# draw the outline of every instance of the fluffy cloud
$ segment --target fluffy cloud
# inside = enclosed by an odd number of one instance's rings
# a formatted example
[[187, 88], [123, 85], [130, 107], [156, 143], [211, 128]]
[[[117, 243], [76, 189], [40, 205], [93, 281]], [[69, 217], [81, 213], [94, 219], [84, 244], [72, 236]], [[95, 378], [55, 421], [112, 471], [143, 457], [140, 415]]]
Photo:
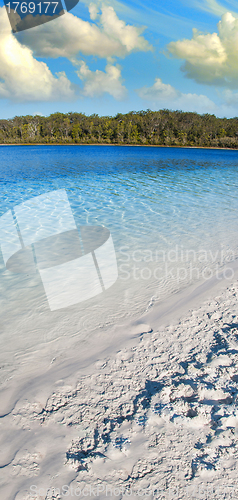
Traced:
[[137, 90], [138, 95], [143, 99], [151, 102], [155, 106], [159, 105], [158, 104], [164, 108], [175, 109], [182, 109], [185, 111], [194, 111], [202, 113], [210, 111], [215, 111], [216, 106], [207, 96], [188, 93], [189, 94], [182, 93], [169, 84], [164, 84], [160, 78], [156, 78], [153, 86], [149, 87], [143, 87]]
[[[69, 100], [74, 98], [77, 86], [71, 84], [63, 71], [53, 75], [46, 64], [37, 60], [33, 55], [43, 57], [65, 57], [70, 59], [74, 64], [78, 65], [76, 55], [81, 52], [86, 55], [95, 55], [105, 58], [111, 61], [106, 67], [105, 72], [99, 70], [92, 72], [84, 62], [80, 62], [80, 68], [76, 72], [79, 78], [85, 83], [80, 95], [92, 97], [101, 95], [106, 92], [119, 100], [126, 98], [126, 88], [122, 85], [120, 69], [112, 64], [112, 58], [118, 56], [123, 57], [135, 50], [150, 50], [149, 44], [141, 35], [142, 30], [136, 27], [128, 25], [119, 19], [112, 7], [103, 5], [100, 12], [94, 3], [89, 6], [91, 20], [97, 20], [97, 24], [84, 21], [68, 12], [64, 15], [46, 24], [12, 35], [5, 8], [0, 8], [0, 98], [6, 98], [16, 101], [26, 101]], [[25, 23], [29, 22], [26, 16]]]
[[116, 100], [121, 100], [125, 98], [127, 93], [126, 88], [122, 85], [121, 80], [121, 72], [119, 68], [115, 66], [108, 64], [105, 72], [98, 70], [94, 72], [89, 70], [88, 66], [83, 61], [80, 68], [77, 72], [80, 79], [85, 82], [84, 87], [82, 92], [84, 96], [92, 97], [101, 95], [106, 92], [113, 96]]
[[86, 55], [92, 55], [104, 58], [119, 57], [123, 57], [135, 50], [143, 51], [147, 51], [151, 49], [150, 45], [141, 34], [143, 30], [134, 26], [126, 25], [126, 23], [118, 18], [113, 8], [109, 6], [103, 5], [100, 13], [95, 5], [91, 4], [89, 8], [90, 15], [92, 20], [97, 20], [97, 24], [84, 21], [70, 13], [67, 13], [51, 22], [37, 27], [32, 30], [22, 31], [17, 34], [17, 38], [25, 45], [31, 48], [38, 57], [50, 57], [54, 58], [61, 57], [72, 59], [79, 53]]
[[222, 16], [221, 20], [218, 24], [218, 33], [211, 33], [213, 34], [198, 32], [195, 28], [193, 31], [193, 36], [191, 40], [186, 39], [175, 42], [171, 42], [167, 47], [170, 53], [177, 58], [185, 60], [185, 64], [181, 68], [186, 74], [186, 76], [193, 79], [199, 83], [214, 84], [234, 88], [238, 88], [238, 18], [235, 18], [232, 14], [228, 12]]
[[35, 59], [32, 52], [29, 48], [22, 46], [16, 38], [12, 35], [5, 7], [0, 8], [0, 98], [6, 98], [15, 101], [30, 101], [69, 100], [75, 97], [74, 89], [64, 72], [58, 73], [56, 78], [51, 72], [46, 64]]
[[177, 90], [169, 84], [164, 84], [160, 78], [156, 78], [155, 81], [154, 85], [150, 87], [143, 87], [137, 91], [140, 97], [146, 100], [155, 101], [171, 100], [175, 100], [178, 96], [179, 94]]

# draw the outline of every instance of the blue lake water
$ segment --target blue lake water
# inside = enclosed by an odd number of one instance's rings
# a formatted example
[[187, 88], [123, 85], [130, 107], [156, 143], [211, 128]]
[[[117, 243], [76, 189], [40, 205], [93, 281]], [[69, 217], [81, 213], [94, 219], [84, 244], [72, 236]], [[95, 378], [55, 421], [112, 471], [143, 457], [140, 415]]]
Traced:
[[[65, 308], [64, 315], [58, 316], [58, 328], [73, 313], [84, 320], [81, 324], [81, 330], [118, 321], [123, 317], [144, 312], [153, 300], [158, 300], [191, 283], [207, 277], [226, 262], [238, 257], [238, 151], [176, 148], [90, 146], [1, 146], [0, 151], [0, 215], [31, 198], [65, 188], [77, 226], [88, 225], [106, 226], [111, 233], [117, 257], [119, 276], [117, 282], [110, 289], [78, 306]], [[44, 297], [37, 292], [40, 282], [37, 277], [15, 275], [6, 269], [1, 259], [1, 279], [2, 321], [6, 324], [17, 310], [16, 322], [32, 320], [38, 314], [45, 318], [45, 326], [50, 322]]]

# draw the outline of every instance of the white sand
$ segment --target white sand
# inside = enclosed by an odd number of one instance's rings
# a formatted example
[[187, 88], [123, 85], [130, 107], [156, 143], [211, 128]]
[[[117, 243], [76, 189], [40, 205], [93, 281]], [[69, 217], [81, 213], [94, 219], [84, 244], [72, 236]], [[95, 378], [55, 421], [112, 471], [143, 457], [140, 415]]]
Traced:
[[[74, 498], [88, 496], [102, 498], [128, 498], [129, 491], [133, 497], [154, 498], [237, 498], [238, 418], [237, 397], [238, 389], [238, 301], [237, 266], [234, 262], [234, 280], [215, 280], [188, 289], [153, 307], [144, 316], [131, 324], [98, 331], [96, 339], [101, 351], [90, 343], [90, 353], [86, 342], [80, 352], [63, 357], [62, 345], [58, 349], [56, 359], [49, 360], [48, 354], [41, 349], [42, 362], [34, 369], [34, 356], [29, 352], [29, 363], [19, 364], [18, 376], [5, 381], [5, 390], [2, 394], [0, 473], [1, 499], [32, 500]], [[67, 497], [62, 491], [63, 485], [69, 485], [72, 491]]]

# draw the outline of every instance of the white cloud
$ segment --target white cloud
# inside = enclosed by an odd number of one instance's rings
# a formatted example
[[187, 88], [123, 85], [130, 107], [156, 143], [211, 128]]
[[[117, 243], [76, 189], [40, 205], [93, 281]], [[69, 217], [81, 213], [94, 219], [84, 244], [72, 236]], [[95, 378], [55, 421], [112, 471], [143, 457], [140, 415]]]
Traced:
[[137, 27], [130, 25], [119, 19], [111, 6], [102, 5], [100, 15], [95, 4], [90, 4], [89, 8], [91, 19], [97, 20], [97, 24], [84, 21], [69, 12], [53, 21], [37, 27], [32, 30], [28, 30], [17, 33], [18, 40], [32, 49], [37, 56], [42, 57], [50, 57], [54, 58], [61, 57], [72, 59], [79, 53], [86, 55], [92, 55], [104, 58], [110, 58], [116, 56], [123, 57], [135, 50], [144, 51], [152, 50], [149, 44], [141, 34], [143, 30]]
[[[228, 11], [235, 15], [236, 18], [238, 12], [234, 12], [230, 10], [232, 3], [230, 0], [226, 1], [228, 5], [223, 5], [215, 0], [193, 0], [193, 6], [198, 9], [201, 10], [208, 12], [220, 17]], [[235, 1], [233, 2], [236, 8], [238, 6], [237, 5]], [[191, 5], [191, 1], [189, 1], [190, 6]]]
[[112, 6], [102, 6], [102, 12], [100, 20], [104, 33], [112, 40], [118, 40], [124, 48], [127, 54], [136, 49], [141, 51], [148, 50], [149, 46], [148, 42], [141, 36], [143, 29], [128, 25], [123, 21], [118, 18]]
[[127, 92], [126, 88], [122, 85], [121, 80], [121, 72], [119, 68], [115, 66], [108, 64], [105, 72], [98, 70], [94, 72], [89, 69], [85, 62], [81, 62], [81, 66], [77, 73], [80, 79], [85, 82], [84, 87], [82, 93], [85, 96], [90, 97], [99, 96], [106, 92], [113, 96], [116, 100], [122, 100], [126, 98]]
[[160, 78], [156, 78], [155, 81], [154, 85], [150, 87], [145, 86], [140, 89], [137, 91], [140, 97], [146, 100], [156, 101], [167, 100], [174, 100], [178, 97], [179, 93], [176, 89], [169, 84], [164, 84]]
[[88, 7], [90, 15], [90, 17], [92, 20], [96, 20], [99, 15], [99, 10], [98, 6], [93, 3], [90, 3], [89, 7]]
[[149, 87], [145, 86], [137, 90], [138, 95], [143, 99], [149, 101], [156, 107], [159, 105], [164, 108], [175, 109], [180, 109], [186, 111], [195, 111], [200, 113], [211, 112], [215, 111], [217, 107], [214, 102], [210, 100], [207, 96], [203, 95], [192, 94], [190, 93], [186, 94], [179, 91], [169, 84], [164, 84], [160, 78], [156, 78], [153, 86]]
[[[166, 15], [164, 12], [163, 5], [159, 2], [154, 1], [144, 2], [113, 0], [94, 0], [93, 3], [97, 5], [98, 7], [107, 4], [114, 8], [116, 12], [130, 23], [145, 26], [160, 36], [163, 35], [168, 38], [168, 33], [172, 35], [173, 39], [178, 38], [182, 32], [186, 31], [191, 29], [191, 21], [186, 16], [186, 9], [181, 9], [180, 14], [174, 12], [174, 9], [168, 7]], [[92, 2], [92, 0], [79, 0], [82, 2], [88, 7]], [[191, 6], [191, 0], [187, 0], [189, 3], [190, 8]]]
[[229, 89], [227, 89], [223, 91], [222, 96], [226, 104], [226, 105], [230, 106], [234, 107], [233, 106], [237, 107], [238, 103], [238, 94], [237, 92], [233, 92]]
[[[118, 18], [113, 8], [109, 6], [102, 6], [100, 12], [93, 2], [89, 7], [91, 19], [97, 20], [98, 25], [84, 21], [73, 15], [68, 13], [46, 24], [12, 35], [5, 8], [0, 8], [0, 98], [6, 98], [16, 101], [32, 101], [69, 100], [74, 98], [77, 86], [71, 84], [63, 71], [53, 75], [46, 64], [37, 60], [33, 55], [44, 57], [67, 57], [76, 65], [80, 64], [80, 68], [76, 72], [79, 78], [85, 83], [80, 95], [90, 97], [99, 96], [106, 92], [118, 100], [125, 99], [127, 92], [125, 87], [122, 83], [121, 72], [120, 68], [112, 64], [112, 57], [118, 56], [123, 57], [135, 50], [151, 50], [148, 42], [141, 36], [142, 30], [136, 27], [127, 24]], [[105, 71], [91, 71], [84, 62], [78, 63], [76, 56], [80, 52], [87, 55], [95, 55], [107, 58], [108, 62]], [[26, 16], [25, 23], [29, 21]]]
[[185, 39], [169, 43], [167, 47], [170, 53], [177, 58], [186, 60], [182, 69], [188, 78], [192, 78], [199, 83], [214, 84], [234, 88], [238, 88], [238, 19], [228, 12], [222, 16], [221, 20], [218, 24], [218, 33], [206, 33], [198, 32], [195, 28], [193, 31], [193, 37], [191, 40]]
[[56, 78], [51, 72], [46, 64], [35, 59], [31, 50], [26, 47], [21, 45], [16, 38], [12, 35], [5, 7], [0, 8], [0, 98], [6, 98], [15, 101], [30, 101], [69, 100], [75, 97], [74, 89], [71, 83], [67, 78], [64, 72], [58, 73]]

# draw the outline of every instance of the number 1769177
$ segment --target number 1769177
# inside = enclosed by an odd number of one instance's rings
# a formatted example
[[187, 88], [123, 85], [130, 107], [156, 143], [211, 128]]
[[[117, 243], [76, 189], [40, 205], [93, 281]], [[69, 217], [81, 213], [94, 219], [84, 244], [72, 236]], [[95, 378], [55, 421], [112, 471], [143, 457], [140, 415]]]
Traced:
[[27, 13], [32, 14], [36, 13], [39, 14], [46, 14], [50, 15], [55, 14], [59, 2], [42, 2], [36, 3], [32, 1], [28, 3], [26, 2], [10, 2], [7, 4], [5, 4], [7, 8], [9, 14], [11, 13], [11, 9], [13, 10], [14, 8], [14, 13], [27, 14]]

